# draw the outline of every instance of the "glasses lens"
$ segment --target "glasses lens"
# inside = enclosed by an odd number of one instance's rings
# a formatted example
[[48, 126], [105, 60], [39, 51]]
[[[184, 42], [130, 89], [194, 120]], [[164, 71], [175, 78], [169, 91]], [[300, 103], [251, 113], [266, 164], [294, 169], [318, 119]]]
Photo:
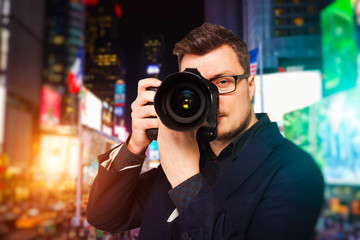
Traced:
[[231, 76], [224, 76], [217, 78], [211, 81], [217, 86], [217, 87], [219, 91], [220, 95], [222, 93], [232, 92], [235, 88], [235, 79]]

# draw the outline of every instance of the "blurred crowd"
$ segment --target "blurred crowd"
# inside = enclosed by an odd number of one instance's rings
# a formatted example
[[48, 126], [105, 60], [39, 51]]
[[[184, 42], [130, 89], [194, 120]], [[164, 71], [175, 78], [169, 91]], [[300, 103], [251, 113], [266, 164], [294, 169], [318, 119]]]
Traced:
[[69, 197], [65, 197], [65, 192], [54, 193], [57, 191], [49, 192], [43, 191], [43, 193], [39, 192], [32, 194], [29, 198], [20, 200], [10, 199], [0, 205], [0, 240], [79, 240], [130, 240], [137, 239], [138, 231], [137, 229], [125, 233], [113, 234], [96, 229], [90, 225], [85, 218], [86, 204], [86, 194], [83, 195], [85, 200], [81, 207], [81, 214], [80, 225], [76, 219], [76, 207], [73, 196], [74, 191], [69, 191]]
[[319, 219], [317, 225], [317, 229], [316, 240], [360, 240], [360, 219], [353, 216], [346, 216], [339, 214], [333, 214], [329, 215], [323, 214]]

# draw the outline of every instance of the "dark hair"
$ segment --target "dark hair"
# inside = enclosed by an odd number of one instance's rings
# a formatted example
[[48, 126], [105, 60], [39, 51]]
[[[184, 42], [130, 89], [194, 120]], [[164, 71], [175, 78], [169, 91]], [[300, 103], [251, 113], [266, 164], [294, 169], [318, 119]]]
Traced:
[[194, 29], [189, 33], [180, 41], [176, 43], [173, 52], [173, 54], [177, 55], [179, 67], [181, 62], [184, 55], [187, 54], [203, 55], [209, 53], [209, 52], [218, 48], [225, 44], [229, 45], [234, 51], [237, 54], [240, 64], [244, 70], [245, 73], [250, 73], [250, 59], [246, 44], [245, 42], [244, 42], [230, 30], [220, 25], [207, 23], [205, 23], [200, 26]]

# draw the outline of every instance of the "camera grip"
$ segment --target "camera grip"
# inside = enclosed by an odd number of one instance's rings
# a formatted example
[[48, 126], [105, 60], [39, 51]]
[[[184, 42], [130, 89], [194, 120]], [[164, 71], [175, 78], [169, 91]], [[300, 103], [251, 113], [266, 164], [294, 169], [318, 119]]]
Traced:
[[158, 133], [158, 129], [156, 128], [152, 128], [150, 129], [146, 129], [146, 133], [149, 140], [157, 140]]
[[[158, 135], [158, 129], [156, 128], [152, 128], [150, 129], [146, 129], [146, 134], [149, 140], [156, 140]], [[146, 90], [151, 91], [156, 91], [157, 89], [157, 87], [149, 87], [147, 88], [146, 89]], [[148, 102], [144, 105], [154, 105], [154, 103], [152, 102]], [[147, 117], [150, 118], [157, 118], [155, 117]]]

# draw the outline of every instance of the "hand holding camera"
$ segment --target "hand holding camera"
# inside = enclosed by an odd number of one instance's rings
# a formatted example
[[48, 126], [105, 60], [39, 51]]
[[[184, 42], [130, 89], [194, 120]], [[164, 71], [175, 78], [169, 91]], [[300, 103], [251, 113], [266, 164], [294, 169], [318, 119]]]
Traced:
[[201, 76], [197, 69], [186, 68], [183, 72], [177, 72], [166, 77], [162, 83], [160, 80], [153, 78], [144, 79], [139, 82], [138, 89], [138, 96], [131, 106], [132, 112], [132, 135], [130, 139], [128, 147], [133, 153], [144, 154], [147, 147], [152, 141], [157, 139], [158, 127], [157, 115], [163, 124], [170, 129], [180, 132], [187, 132], [199, 128], [197, 135], [197, 140], [210, 142], [216, 138], [219, 101], [219, 96], [217, 87], [213, 84]]
[[158, 128], [158, 121], [154, 106], [150, 105], [145, 105], [149, 102], [153, 102], [155, 91], [147, 91], [147, 87], [153, 87], [157, 88], [161, 84], [160, 80], [153, 78], [148, 78], [139, 81], [138, 86], [138, 94], [136, 99], [131, 105], [132, 114], [131, 112], [132, 123], [132, 132], [131, 136], [129, 140], [128, 147], [130, 151], [136, 154], [144, 154], [148, 146], [152, 141], [148, 138], [146, 134], [146, 129], [154, 128]]

